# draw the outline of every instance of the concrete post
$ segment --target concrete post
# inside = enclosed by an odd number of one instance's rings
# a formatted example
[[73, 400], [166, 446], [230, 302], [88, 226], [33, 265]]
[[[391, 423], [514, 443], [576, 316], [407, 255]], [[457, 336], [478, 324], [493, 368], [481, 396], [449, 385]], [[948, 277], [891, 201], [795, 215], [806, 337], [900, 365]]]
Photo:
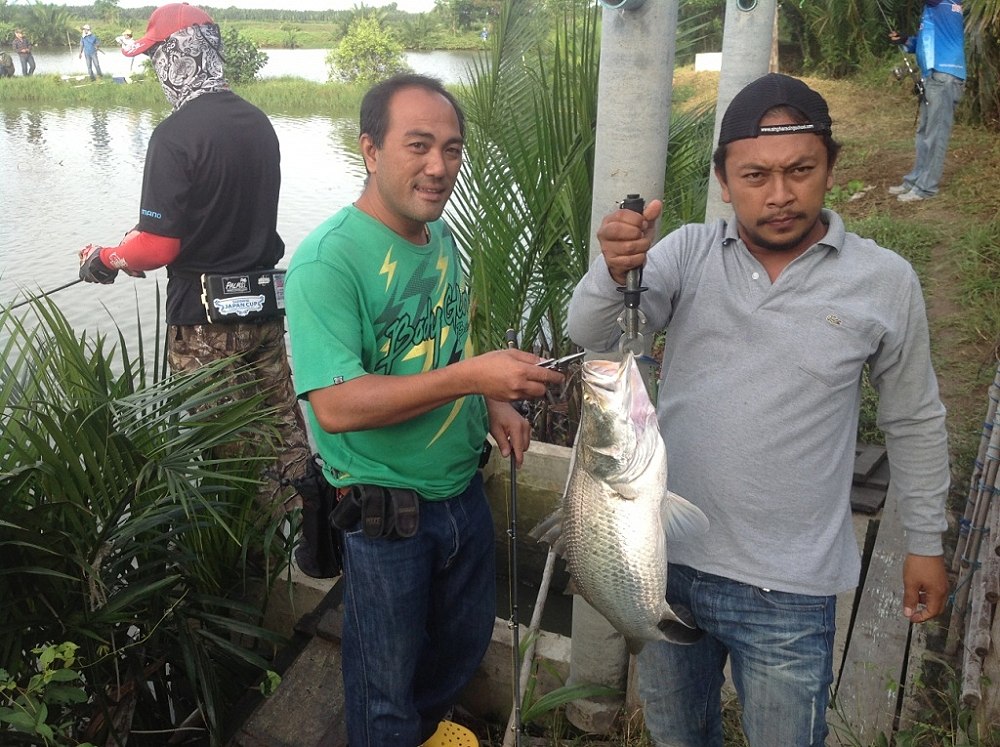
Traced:
[[[648, 201], [663, 196], [669, 130], [678, 0], [656, 0], [637, 5], [617, 0], [609, 0], [603, 3], [594, 175], [590, 255], [593, 260], [601, 251], [595, 235], [603, 217], [614, 210], [625, 195], [636, 192]], [[570, 683], [595, 683], [625, 690], [628, 668], [628, 653], [622, 636], [581, 597], [574, 597]], [[585, 699], [568, 704], [565, 715], [577, 727], [592, 733], [608, 733], [623, 703], [623, 699]]]
[[[731, 100], [748, 83], [768, 73], [776, 18], [777, 0], [728, 0], [724, 25], [722, 57], [713, 144], [717, 143], [722, 118]], [[721, 197], [721, 189], [712, 169], [710, 175], [705, 220], [709, 222], [731, 216], [731, 210]]]

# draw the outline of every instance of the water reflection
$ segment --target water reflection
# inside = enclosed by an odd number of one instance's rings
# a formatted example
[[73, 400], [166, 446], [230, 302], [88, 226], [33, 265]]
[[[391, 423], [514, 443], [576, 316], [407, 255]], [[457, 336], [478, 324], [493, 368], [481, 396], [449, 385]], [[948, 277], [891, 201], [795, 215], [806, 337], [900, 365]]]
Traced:
[[95, 163], [100, 163], [102, 164], [107, 162], [109, 140], [108, 127], [108, 119], [107, 112], [103, 110], [94, 110], [92, 116], [90, 128], [95, 159]]

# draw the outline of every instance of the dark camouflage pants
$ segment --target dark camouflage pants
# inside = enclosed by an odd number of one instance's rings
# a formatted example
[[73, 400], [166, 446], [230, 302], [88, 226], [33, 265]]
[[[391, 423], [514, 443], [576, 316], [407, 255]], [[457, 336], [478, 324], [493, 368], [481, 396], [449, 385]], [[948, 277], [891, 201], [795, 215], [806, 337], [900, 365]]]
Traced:
[[[281, 484], [302, 477], [311, 454], [303, 418], [292, 384], [284, 338], [284, 323], [281, 319], [262, 323], [213, 324], [199, 325], [169, 325], [168, 330], [168, 362], [173, 372], [191, 371], [216, 360], [236, 355], [233, 366], [227, 368], [227, 375], [232, 382], [249, 385], [242, 390], [248, 396], [262, 391], [265, 395], [265, 403], [277, 413], [280, 444], [274, 467], [266, 469], [262, 476], [264, 483], [258, 496], [260, 505], [276, 516], [301, 505], [298, 496]], [[232, 452], [221, 456], [238, 456], [237, 445]]]

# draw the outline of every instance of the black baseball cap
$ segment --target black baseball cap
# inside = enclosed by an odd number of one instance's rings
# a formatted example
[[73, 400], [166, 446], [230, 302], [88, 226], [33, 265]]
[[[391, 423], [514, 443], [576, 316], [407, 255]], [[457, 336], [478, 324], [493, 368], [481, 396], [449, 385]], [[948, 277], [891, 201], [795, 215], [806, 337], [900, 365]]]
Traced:
[[[783, 74], [771, 73], [752, 81], [733, 98], [726, 111], [721, 124], [718, 144], [721, 146], [740, 139], [755, 138], [762, 135], [796, 134], [806, 132], [821, 134], [832, 132], [832, 123], [827, 104], [823, 97], [800, 80]], [[801, 123], [784, 123], [760, 127], [760, 121], [769, 110], [780, 105], [797, 109], [807, 121]]]

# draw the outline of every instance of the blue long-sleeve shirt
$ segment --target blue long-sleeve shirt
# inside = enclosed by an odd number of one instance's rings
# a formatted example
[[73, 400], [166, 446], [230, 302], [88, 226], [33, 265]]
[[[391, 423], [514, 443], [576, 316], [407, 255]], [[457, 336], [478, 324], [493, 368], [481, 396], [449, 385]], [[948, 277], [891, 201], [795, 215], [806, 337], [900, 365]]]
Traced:
[[81, 37], [81, 51], [88, 57], [96, 55], [99, 44], [99, 38], [94, 34], [88, 34]]
[[964, 53], [964, 21], [961, 3], [944, 0], [928, 0], [925, 5], [917, 35], [908, 38], [905, 47], [908, 52], [915, 52], [922, 75], [927, 78], [933, 70], [949, 74], [963, 80], [967, 79]]

